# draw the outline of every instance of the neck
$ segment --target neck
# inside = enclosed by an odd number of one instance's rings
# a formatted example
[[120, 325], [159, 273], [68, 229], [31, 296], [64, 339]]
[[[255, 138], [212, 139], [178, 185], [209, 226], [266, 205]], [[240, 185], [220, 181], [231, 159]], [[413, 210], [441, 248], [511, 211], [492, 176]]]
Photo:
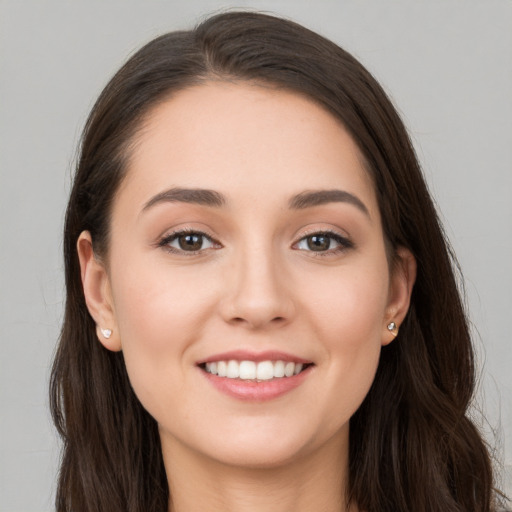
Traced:
[[169, 512], [248, 512], [290, 512], [309, 512], [313, 510], [321, 510], [325, 512], [358, 512], [355, 506], [349, 507], [345, 498], [347, 481], [348, 455], [338, 442], [329, 442], [314, 453], [274, 467], [256, 468], [227, 465], [192, 451], [177, 441], [162, 443], [171, 497]]

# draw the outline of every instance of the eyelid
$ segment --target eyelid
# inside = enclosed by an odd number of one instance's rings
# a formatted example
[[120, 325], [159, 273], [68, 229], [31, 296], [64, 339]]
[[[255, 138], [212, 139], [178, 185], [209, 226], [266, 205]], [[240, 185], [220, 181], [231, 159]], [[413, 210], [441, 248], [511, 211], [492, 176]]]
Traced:
[[350, 235], [343, 230], [332, 227], [313, 226], [308, 228], [304, 231], [298, 233], [295, 237], [296, 243], [306, 237], [319, 234], [332, 235], [333, 237], [337, 237], [347, 241], [351, 241]]
[[[299, 250], [311, 253], [315, 256], [326, 256], [336, 254], [351, 249], [356, 246], [349, 236], [333, 229], [325, 229], [317, 228], [315, 229], [311, 229], [301, 234], [292, 245], [295, 250]], [[295, 248], [300, 242], [309, 237], [315, 235], [322, 235], [330, 237], [338, 243], [338, 247], [324, 251], [315, 251]]]
[[[222, 246], [210, 233], [203, 229], [196, 229], [188, 227], [179, 228], [165, 234], [159, 238], [157, 245], [170, 253], [179, 255], [190, 256], [198, 255], [213, 248], [220, 248]], [[195, 251], [187, 251], [178, 249], [170, 246], [169, 243], [179, 237], [188, 234], [194, 234], [203, 237], [212, 243], [216, 247], [212, 247]]]

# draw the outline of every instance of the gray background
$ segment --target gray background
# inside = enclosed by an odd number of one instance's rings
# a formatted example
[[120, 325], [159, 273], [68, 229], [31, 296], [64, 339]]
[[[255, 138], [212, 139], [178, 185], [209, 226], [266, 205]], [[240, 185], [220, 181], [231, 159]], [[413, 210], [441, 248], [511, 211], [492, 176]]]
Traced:
[[32, 512], [52, 509], [59, 445], [47, 411], [47, 384], [50, 364], [62, 316], [63, 294], [61, 228], [77, 141], [87, 114], [102, 86], [131, 52], [157, 34], [174, 29], [191, 27], [201, 16], [224, 7], [251, 7], [288, 16], [335, 40], [358, 57], [372, 71], [390, 93], [410, 129], [428, 181], [465, 274], [468, 298], [481, 370], [481, 386], [477, 398], [487, 416], [487, 422], [479, 421], [508, 471], [503, 471], [506, 487], [511, 493], [512, 443], [512, 350], [510, 331], [512, 307], [512, 0], [384, 1], [380, 0], [258, 1], [233, 3], [211, 0], [167, 1], [146, 0], [86, 1], [0, 1], [0, 409], [0, 512]]

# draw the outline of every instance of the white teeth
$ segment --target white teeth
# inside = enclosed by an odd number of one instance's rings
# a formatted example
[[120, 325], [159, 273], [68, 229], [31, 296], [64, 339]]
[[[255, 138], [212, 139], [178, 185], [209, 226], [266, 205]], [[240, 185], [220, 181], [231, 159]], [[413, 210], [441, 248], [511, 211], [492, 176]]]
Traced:
[[285, 363], [282, 361], [276, 361], [274, 364], [274, 377], [279, 378], [284, 377], [285, 373]]
[[226, 377], [227, 375], [227, 363], [224, 361], [221, 361], [217, 362], [217, 375], [222, 377]]
[[239, 365], [237, 361], [231, 360], [227, 362], [227, 371], [226, 376], [229, 378], [238, 378], [239, 376]]
[[256, 376], [258, 380], [269, 380], [273, 378], [274, 376], [274, 369], [273, 365], [271, 361], [263, 361], [258, 363], [257, 367]]
[[291, 362], [287, 362], [289, 363], [286, 363], [284, 371], [285, 371], [285, 376], [287, 377], [291, 377], [294, 373], [295, 367], [295, 363]]
[[241, 361], [239, 364], [239, 378], [246, 380], [256, 379], [256, 363], [252, 361]]
[[246, 360], [242, 361], [231, 360], [227, 361], [221, 361], [206, 363], [205, 370], [210, 373], [222, 377], [233, 378], [231, 379], [239, 378], [243, 380], [270, 380], [274, 378], [290, 377], [299, 374], [302, 370], [304, 365], [301, 363], [285, 362], [280, 360], [276, 361], [262, 361], [258, 363]]

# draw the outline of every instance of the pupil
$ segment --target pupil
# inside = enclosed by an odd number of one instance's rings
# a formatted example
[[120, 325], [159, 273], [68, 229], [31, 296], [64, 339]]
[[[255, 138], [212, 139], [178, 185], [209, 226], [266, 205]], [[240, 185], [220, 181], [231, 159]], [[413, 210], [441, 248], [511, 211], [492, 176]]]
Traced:
[[191, 251], [200, 250], [202, 245], [202, 239], [201, 235], [187, 234], [188, 235], [183, 235], [179, 237], [179, 242], [180, 248], [187, 251]]
[[328, 250], [330, 245], [330, 238], [326, 236], [320, 235], [316, 235], [308, 237], [308, 247], [310, 250], [317, 251]]

